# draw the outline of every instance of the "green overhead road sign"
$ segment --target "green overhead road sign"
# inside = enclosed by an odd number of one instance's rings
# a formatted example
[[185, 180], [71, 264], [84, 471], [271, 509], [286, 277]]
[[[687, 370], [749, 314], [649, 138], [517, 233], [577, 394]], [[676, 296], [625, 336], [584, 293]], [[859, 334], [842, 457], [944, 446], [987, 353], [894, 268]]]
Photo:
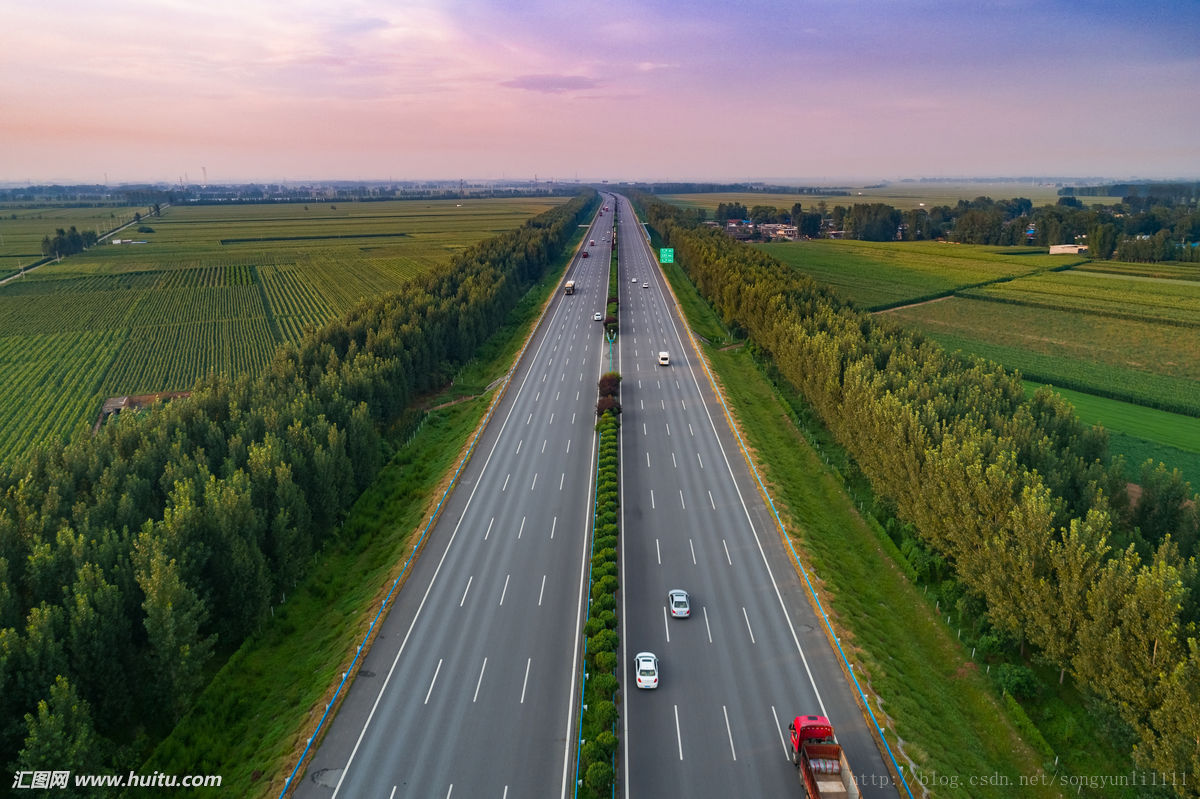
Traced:
[[660, 248], [660, 263], [664, 264], [669, 263], [674, 263], [674, 248]]

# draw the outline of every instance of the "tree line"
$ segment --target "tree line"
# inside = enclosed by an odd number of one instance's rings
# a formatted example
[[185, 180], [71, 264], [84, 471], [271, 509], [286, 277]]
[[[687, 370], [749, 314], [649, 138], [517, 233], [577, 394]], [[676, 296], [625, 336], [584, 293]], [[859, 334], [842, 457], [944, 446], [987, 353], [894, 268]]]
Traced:
[[339, 519], [378, 472], [391, 447], [381, 432], [409, 411], [415, 398], [442, 386], [500, 326], [522, 295], [553, 264], [567, 242], [597, 205], [598, 196], [590, 190], [509, 232], [477, 244], [391, 294], [363, 302], [343, 317], [278, 350], [268, 371], [260, 377], [213, 375], [193, 386], [192, 396], [109, 422], [93, 438], [84, 425], [62, 446], [38, 449], [0, 469], [0, 747], [13, 769], [67, 769], [87, 772], [132, 769], [185, 712], [219, 654], [231, 653], [298, 581], [325, 544], [337, 534]]
[[41, 242], [41, 252], [44, 257], [61, 257], [80, 253], [96, 244], [98, 239], [98, 234], [93, 231], [79, 232], [74, 225], [67, 230], [58, 227], [53, 237], [46, 235]]
[[743, 332], [802, 395], [871, 481], [875, 493], [918, 538], [914, 543], [950, 569], [965, 603], [983, 607], [989, 624], [1073, 676], [1080, 688], [1106, 702], [1136, 733], [1135, 759], [1144, 766], [1175, 773], [1200, 774], [1200, 657], [1197, 565], [1199, 497], [1192, 494], [1178, 473], [1147, 463], [1139, 499], [1128, 495], [1119, 462], [1108, 456], [1106, 433], [1082, 423], [1064, 400], [1046, 389], [1027, 399], [1018, 376], [982, 359], [950, 354], [920, 333], [853, 309], [814, 281], [783, 266], [761, 250], [745, 246], [648, 195], [634, 195], [665, 245], [674, 247], [676, 260], [729, 327]]
[[[715, 213], [715, 220], [747, 220], [753, 224], [786, 223], [798, 225], [800, 235], [812, 238], [833, 235], [868, 241], [913, 241], [946, 239], [968, 244], [1011, 246], [1073, 244], [1086, 245], [1092, 258], [1144, 262], [1169, 260], [1200, 262], [1200, 209], [1195, 198], [1187, 195], [1127, 195], [1120, 204], [1083, 206], [1075, 196], [1062, 196], [1056, 204], [1034, 208], [1028, 197], [996, 200], [983, 196], [949, 205], [901, 210], [884, 203], [859, 203], [829, 207], [824, 200], [806, 208], [797, 202], [789, 210], [761, 204], [748, 208], [740, 202], [720, 203]], [[684, 212], [685, 217], [704, 222], [707, 215], [703, 208]]]

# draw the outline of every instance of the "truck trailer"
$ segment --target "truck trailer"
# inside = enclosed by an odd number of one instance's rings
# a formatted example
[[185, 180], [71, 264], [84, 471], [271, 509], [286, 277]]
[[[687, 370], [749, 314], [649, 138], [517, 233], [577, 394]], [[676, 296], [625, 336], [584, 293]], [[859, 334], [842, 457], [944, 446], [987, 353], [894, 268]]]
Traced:
[[806, 715], [796, 717], [789, 726], [792, 758], [808, 799], [858, 799], [860, 794], [844, 753], [834, 737], [834, 730], [828, 719], [822, 716]]
[[576, 285], [574, 280], [568, 280], [564, 285], [564, 290], [565, 294], [570, 295], [574, 294]]

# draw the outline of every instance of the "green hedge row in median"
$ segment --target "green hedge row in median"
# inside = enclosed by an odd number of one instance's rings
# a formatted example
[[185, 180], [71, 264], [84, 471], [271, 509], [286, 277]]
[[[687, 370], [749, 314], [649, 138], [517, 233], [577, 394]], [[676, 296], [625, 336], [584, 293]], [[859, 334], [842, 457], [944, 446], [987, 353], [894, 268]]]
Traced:
[[615, 773], [619, 687], [617, 674], [619, 641], [616, 608], [616, 593], [619, 587], [618, 542], [619, 473], [618, 405], [616, 398], [620, 377], [614, 373], [605, 373], [599, 383], [598, 420], [599, 448], [597, 467], [595, 514], [589, 590], [589, 609], [584, 631], [586, 637], [583, 711], [581, 716], [578, 795], [586, 797], [606, 797], [611, 794]]

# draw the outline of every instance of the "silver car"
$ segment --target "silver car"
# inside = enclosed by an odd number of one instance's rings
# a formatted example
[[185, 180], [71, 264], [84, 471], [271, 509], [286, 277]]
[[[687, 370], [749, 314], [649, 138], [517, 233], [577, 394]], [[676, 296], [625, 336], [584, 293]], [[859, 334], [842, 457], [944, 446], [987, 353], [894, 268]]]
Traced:
[[674, 589], [669, 591], [667, 596], [668, 606], [671, 616], [677, 618], [686, 618], [690, 616], [690, 602], [688, 593], [684, 590], [680, 589]]

